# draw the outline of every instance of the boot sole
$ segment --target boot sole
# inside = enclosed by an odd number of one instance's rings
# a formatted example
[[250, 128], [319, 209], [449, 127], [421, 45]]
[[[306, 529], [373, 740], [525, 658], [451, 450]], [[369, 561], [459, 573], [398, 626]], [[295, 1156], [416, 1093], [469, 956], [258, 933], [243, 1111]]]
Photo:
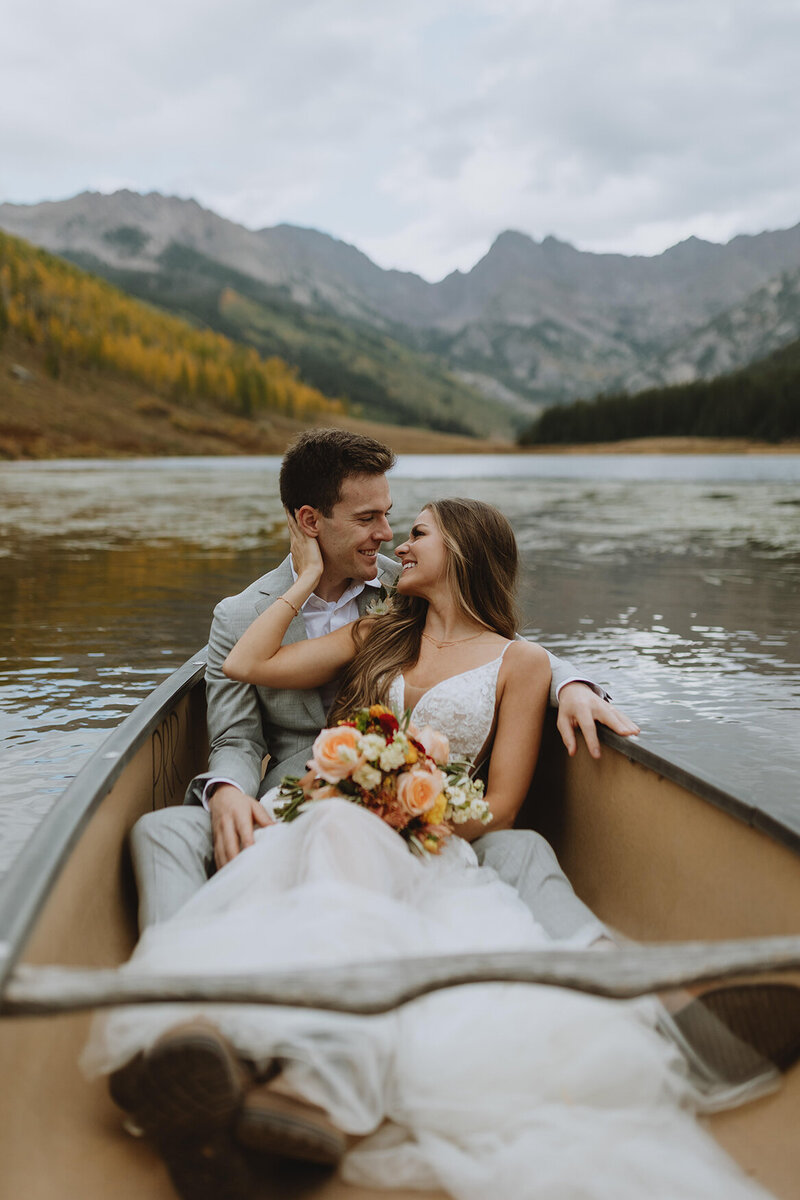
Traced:
[[236, 1140], [247, 1148], [261, 1153], [296, 1159], [318, 1164], [332, 1166], [339, 1163], [347, 1148], [347, 1137], [323, 1120], [318, 1123], [314, 1118], [284, 1110], [282, 1106], [242, 1110], [236, 1123], [234, 1133]]
[[252, 1078], [228, 1044], [213, 1028], [200, 1025], [170, 1032], [111, 1077], [109, 1083], [111, 1095], [117, 1104], [129, 1113], [142, 1130], [154, 1137], [205, 1138], [230, 1126]]
[[716, 988], [702, 995], [697, 1002], [702, 1004], [738, 1038], [753, 1048], [782, 1071], [788, 1070], [800, 1057], [800, 987], [774, 982]]

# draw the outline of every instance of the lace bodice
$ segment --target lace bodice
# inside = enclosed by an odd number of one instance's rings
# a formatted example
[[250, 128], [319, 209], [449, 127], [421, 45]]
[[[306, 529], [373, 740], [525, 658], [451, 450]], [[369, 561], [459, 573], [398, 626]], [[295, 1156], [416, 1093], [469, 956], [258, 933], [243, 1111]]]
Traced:
[[[480, 666], [443, 680], [424, 693], [412, 711], [412, 722], [419, 728], [429, 724], [448, 737], [452, 758], [476, 758], [490, 734], [494, 718], [498, 674], [508, 644], [496, 659]], [[405, 679], [400, 674], [392, 681], [388, 701], [398, 715], [405, 711]]]

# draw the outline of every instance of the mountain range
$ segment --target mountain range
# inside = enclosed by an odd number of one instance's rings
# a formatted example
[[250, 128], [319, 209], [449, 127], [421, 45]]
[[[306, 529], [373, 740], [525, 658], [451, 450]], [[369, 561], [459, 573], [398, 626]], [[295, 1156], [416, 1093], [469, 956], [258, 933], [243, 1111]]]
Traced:
[[358, 249], [321, 232], [285, 225], [253, 231], [210, 212], [192, 200], [122, 191], [109, 195], [87, 192], [68, 200], [29, 205], [0, 204], [0, 227], [106, 276], [123, 287], [289, 359], [317, 388], [354, 400], [366, 414], [407, 422], [420, 409], [451, 430], [502, 433], [524, 423], [543, 405], [595, 394], [710, 378], [772, 352], [800, 335], [800, 228], [738, 236], [723, 246], [692, 237], [654, 257], [588, 253], [550, 236], [539, 242], [517, 231], [502, 232], [470, 272], [454, 272], [435, 284], [409, 272], [381, 269]]

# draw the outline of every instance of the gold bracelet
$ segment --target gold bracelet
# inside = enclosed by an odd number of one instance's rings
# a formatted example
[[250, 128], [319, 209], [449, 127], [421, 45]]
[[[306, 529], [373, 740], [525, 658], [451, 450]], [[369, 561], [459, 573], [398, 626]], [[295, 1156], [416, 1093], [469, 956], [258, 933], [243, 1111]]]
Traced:
[[284, 596], [281, 596], [277, 599], [285, 601], [298, 617], [300, 614], [300, 610], [290, 601]]

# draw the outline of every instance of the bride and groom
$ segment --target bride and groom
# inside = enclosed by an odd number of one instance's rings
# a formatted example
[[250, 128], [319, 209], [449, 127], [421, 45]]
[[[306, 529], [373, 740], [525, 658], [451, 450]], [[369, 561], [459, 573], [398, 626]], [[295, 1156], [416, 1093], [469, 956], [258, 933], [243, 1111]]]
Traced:
[[[605, 937], [603, 927], [573, 893], [545, 842], [512, 827], [533, 775], [544, 714], [554, 678], [623, 734], [636, 728], [539, 647], [515, 638], [513, 595], [517, 558], [513, 532], [499, 512], [475, 501], [436, 501], [424, 508], [398, 552], [400, 572], [377, 553], [389, 535], [388, 451], [373, 471], [377, 444], [334, 431], [303, 437], [286, 456], [280, 486], [292, 530], [292, 559], [216, 610], [208, 654], [210, 772], [192, 783], [188, 806], [147, 818], [133, 840], [146, 929], [127, 971], [239, 971], [392, 959], [473, 951], [591, 945]], [[695, 1126], [686, 1109], [699, 1104], [676, 1048], [658, 1034], [654, 1000], [614, 1003], [549, 988], [484, 984], [438, 993], [380, 1018], [238, 1005], [122, 1009], [97, 1023], [84, 1060], [90, 1070], [112, 1072], [112, 1094], [158, 1142], [180, 1194], [188, 1198], [251, 1195], [252, 1150], [333, 1163], [343, 1157], [346, 1177], [365, 1186], [436, 1187], [465, 1198], [491, 1191], [502, 1196], [760, 1196]], [[304, 767], [318, 728], [378, 700], [444, 732], [456, 754], [489, 759], [486, 795], [494, 817], [490, 832], [467, 823], [435, 859], [416, 859], [388, 825], [340, 798], [319, 803], [292, 825], [273, 822], [269, 788]], [[562, 725], [572, 743], [582, 708], [562, 701]], [[395, 576], [397, 590], [386, 613], [368, 599]], [[267, 746], [276, 762], [261, 781], [261, 759]], [[220, 868], [204, 886], [213, 858]]]
[[[209, 770], [190, 782], [185, 804], [146, 815], [134, 829], [131, 842], [140, 901], [140, 928], [171, 917], [212, 873], [253, 842], [253, 831], [270, 821], [258, 798], [285, 775], [301, 773], [336, 692], [335, 683], [316, 689], [258, 686], [229, 680], [222, 669], [226, 656], [256, 617], [292, 586], [296, 575], [290, 555], [274, 570], [216, 606], [209, 638], [206, 683], [210, 751]], [[287, 644], [313, 639], [343, 627], [381, 604], [398, 580], [399, 563], [380, 554], [381, 545], [393, 538], [388, 519], [392, 499], [386, 474], [395, 462], [392, 452], [376, 440], [338, 430], [312, 430], [301, 436], [284, 456], [280, 476], [281, 501], [319, 545], [324, 566], [316, 588], [288, 626], [284, 640]], [[526, 831], [515, 831], [512, 839], [492, 832], [475, 846], [479, 856], [530, 901], [552, 935], [561, 938], [597, 921], [569, 887], [546, 841]], [[550, 703], [558, 707], [558, 726], [569, 753], [576, 752], [576, 730], [583, 734], [591, 754], [599, 756], [596, 720], [625, 736], [639, 729], [610, 703], [605, 693], [564, 661], [548, 654], [551, 670]]]

